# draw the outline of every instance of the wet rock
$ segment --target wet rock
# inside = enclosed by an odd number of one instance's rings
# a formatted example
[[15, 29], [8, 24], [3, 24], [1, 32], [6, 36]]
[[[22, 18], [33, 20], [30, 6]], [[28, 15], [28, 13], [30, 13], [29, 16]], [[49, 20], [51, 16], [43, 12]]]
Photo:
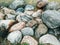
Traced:
[[24, 28], [25, 26], [25, 22], [20, 22], [14, 25], [10, 28], [9, 32], [20, 30]]
[[24, 0], [14, 0], [12, 3], [12, 5], [11, 3], [9, 7], [12, 9], [16, 9], [19, 5], [20, 6], [26, 5], [25, 4]]
[[21, 30], [21, 31], [24, 36], [28, 35], [33, 36], [34, 34], [34, 33], [33, 29], [29, 27], [26, 27]]
[[11, 14], [7, 14], [6, 16], [6, 20], [15, 20], [16, 16], [16, 15]]
[[15, 44], [20, 43], [21, 39], [22, 39], [22, 35], [20, 31], [13, 31], [15, 32], [11, 32], [7, 37], [7, 40], [11, 42], [9, 43], [11, 43]]
[[29, 21], [26, 25], [26, 26], [33, 27], [36, 25], [37, 25], [37, 21], [33, 20]]
[[54, 29], [52, 28], [56, 28], [60, 26], [60, 13], [58, 11], [52, 10], [48, 10], [44, 12], [43, 11], [42, 18], [43, 21], [48, 27]]
[[38, 11], [33, 13], [32, 16], [33, 17], [40, 17], [42, 14], [42, 10], [38, 10]]
[[24, 36], [24, 37], [21, 42], [21, 44], [26, 43], [30, 45], [38, 45], [38, 43], [33, 37], [29, 36]]
[[24, 12], [24, 9], [23, 8], [19, 8], [15, 11], [18, 12]]
[[36, 30], [35, 33], [35, 37], [38, 38], [42, 35], [46, 33], [48, 30], [48, 29], [44, 24], [40, 24]]
[[35, 12], [33, 11], [26, 11], [23, 13], [30, 15], [31, 15]]
[[52, 1], [54, 2], [49, 2], [47, 6], [46, 5], [46, 9], [56, 10], [60, 8], [59, 4], [60, 3], [56, 2]]
[[[1, 26], [3, 26], [7, 29], [12, 25], [14, 24], [15, 20], [1, 20], [0, 25]], [[2, 28], [3, 30], [3, 27]]]
[[30, 11], [34, 10], [34, 6], [30, 5], [26, 5], [25, 10], [26, 11]]
[[40, 36], [39, 43], [47, 44], [48, 43], [54, 45], [60, 45], [60, 43], [55, 36], [54, 36], [50, 34], [47, 34], [45, 35], [41, 37]]
[[0, 20], [3, 20], [5, 15], [4, 14], [0, 12]]
[[5, 14], [8, 14], [13, 13], [14, 15], [15, 11], [5, 7], [0, 10]]

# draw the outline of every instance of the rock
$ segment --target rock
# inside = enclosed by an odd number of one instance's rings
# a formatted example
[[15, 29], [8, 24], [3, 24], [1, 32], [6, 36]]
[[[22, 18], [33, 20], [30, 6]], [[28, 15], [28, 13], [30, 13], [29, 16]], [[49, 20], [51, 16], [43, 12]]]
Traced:
[[[3, 26], [7, 29], [16, 22], [14, 21], [16, 20], [0, 20], [1, 22], [0, 21], [0, 26]], [[2, 28], [3, 30], [3, 27]]]
[[50, 1], [46, 7], [46, 9], [56, 10], [60, 8], [60, 6], [58, 2], [56, 2], [52, 1], [51, 3]]
[[48, 27], [54, 29], [52, 28], [56, 28], [60, 26], [60, 19], [59, 21], [60, 17], [60, 13], [58, 11], [52, 10], [46, 10], [44, 13], [43, 11], [42, 18], [43, 21]]
[[5, 14], [8, 14], [13, 13], [14, 15], [15, 11], [5, 7], [0, 10]]
[[40, 17], [42, 14], [42, 10], [38, 10], [38, 11], [33, 13], [32, 16], [33, 17]]
[[44, 24], [39, 24], [38, 28], [35, 30], [35, 37], [38, 38], [42, 35], [46, 33], [47, 33], [48, 29]]
[[41, 37], [40, 36], [39, 43], [47, 44], [48, 43], [54, 45], [60, 45], [60, 43], [55, 36], [54, 36], [50, 34], [47, 34], [45, 35]]
[[33, 27], [36, 25], [37, 25], [37, 21], [33, 20], [29, 21], [26, 25], [26, 26]]
[[26, 11], [23, 13], [30, 15], [31, 15], [35, 12], [33, 11]]
[[0, 12], [0, 20], [3, 20], [5, 15], [4, 14]]
[[38, 7], [36, 8], [42, 8], [46, 6], [48, 2], [44, 1], [38, 1], [36, 6]]
[[26, 43], [30, 45], [38, 45], [38, 43], [33, 37], [29, 36], [24, 36], [24, 37], [21, 42], [21, 44]]
[[15, 32], [11, 32], [7, 37], [7, 40], [11, 42], [9, 43], [11, 43], [15, 44], [20, 43], [21, 39], [22, 39], [22, 35], [20, 31], [13, 31]]
[[15, 20], [16, 16], [16, 15], [11, 14], [7, 14], [6, 16], [6, 20]]
[[24, 36], [28, 35], [33, 36], [34, 34], [34, 33], [33, 29], [29, 27], [26, 27], [21, 30], [21, 31]]
[[24, 0], [14, 0], [12, 3], [12, 5], [11, 3], [9, 7], [12, 9], [16, 9], [19, 5], [20, 6], [26, 5], [25, 4]]
[[26, 11], [30, 11], [34, 10], [34, 6], [30, 5], [26, 5], [25, 10]]
[[19, 8], [15, 11], [18, 12], [24, 12], [24, 9], [23, 8]]
[[20, 22], [14, 25], [10, 28], [9, 32], [20, 30], [24, 28], [25, 26], [25, 22]]

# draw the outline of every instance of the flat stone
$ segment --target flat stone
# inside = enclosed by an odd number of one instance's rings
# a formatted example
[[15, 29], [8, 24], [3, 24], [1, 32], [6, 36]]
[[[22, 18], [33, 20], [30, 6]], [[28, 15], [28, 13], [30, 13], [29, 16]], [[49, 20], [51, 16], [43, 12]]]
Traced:
[[30, 45], [38, 45], [38, 43], [33, 37], [29, 36], [24, 36], [24, 37], [21, 42], [21, 44], [26, 43]]
[[54, 36], [50, 34], [45, 34], [47, 35], [43, 35], [41, 38], [40, 36], [39, 43], [47, 44], [48, 43], [54, 45], [60, 45], [60, 43], [55, 36]]
[[20, 31], [16, 31], [9, 33], [9, 35], [7, 36], [7, 40], [11, 42], [9, 43], [11, 43], [15, 44], [20, 43], [21, 39], [22, 39], [22, 35]]
[[10, 28], [9, 32], [20, 30], [24, 28], [25, 26], [25, 22], [20, 22], [14, 25]]

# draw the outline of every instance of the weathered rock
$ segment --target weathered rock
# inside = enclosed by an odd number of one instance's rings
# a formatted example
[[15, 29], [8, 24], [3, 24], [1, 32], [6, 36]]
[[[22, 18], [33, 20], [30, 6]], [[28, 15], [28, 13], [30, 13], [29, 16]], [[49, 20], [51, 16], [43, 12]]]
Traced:
[[30, 45], [38, 45], [38, 43], [33, 37], [29, 36], [24, 36], [24, 37], [21, 42], [21, 44], [26, 43]]
[[9, 7], [12, 9], [16, 9], [19, 5], [20, 6], [26, 5], [25, 4], [24, 0], [14, 0], [12, 3], [12, 5], [11, 3]]
[[56, 28], [60, 26], [60, 13], [58, 11], [52, 10], [48, 10], [44, 12], [43, 11], [42, 18], [43, 21], [48, 27], [54, 29], [52, 28]]
[[10, 28], [9, 32], [20, 30], [25, 27], [25, 22], [20, 22], [14, 25]]
[[21, 31], [24, 36], [28, 35], [33, 36], [34, 34], [34, 33], [33, 29], [29, 27], [26, 27], [21, 30]]
[[0, 20], [3, 20], [5, 15], [4, 14], [0, 12]]
[[60, 8], [60, 6], [58, 2], [56, 2], [52, 1], [51, 3], [50, 1], [46, 7], [46, 9], [56, 10]]
[[15, 11], [5, 7], [1, 9], [1, 12], [5, 13], [3, 14], [8, 14], [13, 13], [14, 15]]
[[30, 15], [31, 15], [35, 12], [33, 11], [26, 11], [23, 13]]
[[38, 10], [38, 11], [33, 13], [32, 16], [33, 17], [40, 17], [42, 14], [42, 10]]
[[15, 32], [11, 32], [7, 37], [7, 40], [11, 42], [9, 43], [14, 43], [12, 44], [16, 43], [14, 44], [20, 43], [21, 39], [22, 39], [22, 35], [20, 31], [13, 31]]
[[36, 25], [37, 25], [37, 21], [33, 20], [29, 21], [26, 25], [26, 26], [32, 27]]
[[24, 9], [23, 8], [19, 8], [15, 11], [18, 12], [24, 12]]
[[[0, 21], [0, 26], [3, 26], [7, 29], [12, 25], [14, 24], [15, 20], [0, 20], [1, 22]], [[3, 27], [2, 28], [3, 30]]]
[[6, 16], [6, 20], [15, 20], [16, 16], [16, 15], [11, 14], [7, 14]]
[[44, 24], [40, 24], [36, 30], [35, 33], [35, 37], [38, 38], [42, 35], [46, 33], [48, 30], [48, 29]]
[[60, 45], [60, 43], [55, 36], [54, 36], [50, 34], [47, 34], [45, 35], [41, 37], [40, 36], [39, 43], [47, 44], [48, 43], [54, 45]]
[[30, 11], [34, 10], [34, 6], [30, 5], [26, 5], [25, 10], [26, 11]]

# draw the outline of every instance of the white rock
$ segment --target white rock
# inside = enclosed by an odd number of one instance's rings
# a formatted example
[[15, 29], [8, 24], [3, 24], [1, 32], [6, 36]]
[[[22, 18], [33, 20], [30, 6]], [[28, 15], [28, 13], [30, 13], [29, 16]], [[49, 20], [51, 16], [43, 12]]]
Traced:
[[25, 43], [24, 42], [29, 44], [30, 45], [38, 45], [38, 43], [35, 39], [30, 36], [24, 36], [24, 38], [22, 40], [21, 44]]
[[33, 29], [29, 27], [26, 27], [21, 30], [21, 31], [24, 36], [27, 35], [33, 36], [34, 34], [34, 33]]
[[60, 45], [60, 43], [55, 36], [54, 36], [50, 34], [47, 34], [45, 35], [41, 37], [40, 36], [39, 43], [47, 44], [45, 43], [48, 43], [54, 45]]
[[16, 43], [14, 44], [19, 43], [20, 43], [21, 39], [22, 39], [22, 35], [20, 31], [13, 31], [15, 32], [11, 32], [7, 37], [7, 40], [11, 42], [9, 43]]

